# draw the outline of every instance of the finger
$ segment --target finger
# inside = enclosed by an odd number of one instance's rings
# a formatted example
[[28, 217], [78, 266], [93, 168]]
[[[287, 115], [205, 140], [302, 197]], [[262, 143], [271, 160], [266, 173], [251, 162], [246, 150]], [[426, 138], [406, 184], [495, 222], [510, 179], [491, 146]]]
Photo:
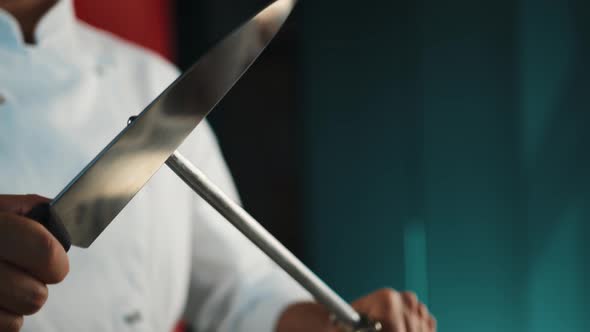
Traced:
[[423, 303], [419, 303], [417, 313], [418, 311], [418, 316], [425, 319], [429, 317], [429, 313], [427, 307]]
[[406, 328], [406, 324], [403, 312], [404, 312], [403, 308], [404, 306], [402, 297], [400, 293], [390, 289], [386, 289], [378, 292], [380, 299], [380, 304], [374, 317], [378, 320], [381, 321], [385, 328], [385, 331], [402, 332], [408, 332]]
[[47, 298], [48, 294], [48, 290], [46, 286], [22, 271], [5, 263], [0, 263], [0, 308], [12, 313], [22, 315], [29, 315], [35, 313], [41, 309]]
[[428, 324], [429, 330], [427, 331], [432, 332], [436, 332], [437, 330], [437, 320], [431, 315], [428, 320]]
[[424, 304], [419, 302], [418, 307], [417, 314], [417, 318], [419, 326], [419, 331], [423, 332], [427, 332], [430, 331], [429, 322], [430, 314], [429, 316], [428, 310]]
[[390, 288], [385, 288], [375, 292], [356, 301], [352, 305], [354, 309], [366, 315], [371, 319], [379, 322], [382, 324], [384, 332], [406, 332], [406, 324], [404, 316], [404, 303], [401, 294]]
[[404, 319], [406, 330], [408, 332], [423, 332], [423, 331], [419, 329], [421, 328], [419, 320], [416, 314], [410, 311], [405, 311], [404, 314]]
[[11, 332], [19, 332], [23, 324], [23, 317], [4, 311], [0, 310], [0, 331]]
[[431, 314], [425, 304], [421, 303], [419, 305], [418, 314], [423, 330], [431, 332], [436, 330], [436, 320]]
[[416, 294], [412, 292], [404, 292], [401, 294], [405, 305], [405, 307], [413, 313], [418, 313], [419, 307], [420, 302], [419, 304], [418, 298]]
[[16, 215], [4, 213], [0, 213], [0, 260], [7, 262], [29, 272], [32, 276], [41, 281], [48, 284], [57, 283], [64, 279], [69, 270], [69, 265], [68, 258], [61, 244], [40, 224], [34, 221]]
[[33, 207], [37, 205], [42, 203], [46, 203], [50, 201], [49, 199], [38, 195], [34, 195], [0, 195], [0, 212], [4, 212], [11, 213], [23, 216], [30, 212]]

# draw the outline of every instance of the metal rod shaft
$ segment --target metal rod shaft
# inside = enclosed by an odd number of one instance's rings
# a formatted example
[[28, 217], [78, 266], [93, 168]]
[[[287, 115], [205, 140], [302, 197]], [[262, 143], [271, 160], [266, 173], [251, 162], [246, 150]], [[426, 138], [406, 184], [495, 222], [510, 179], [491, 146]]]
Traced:
[[326, 306], [335, 316], [338, 321], [354, 328], [361, 326], [361, 316], [346, 302], [319, 278], [240, 206], [232, 200], [219, 188], [207, 178], [205, 174], [192, 164], [177, 151], [165, 162], [174, 172], [201, 197], [213, 207], [267, 255], [302, 286], [312, 294], [318, 302]]

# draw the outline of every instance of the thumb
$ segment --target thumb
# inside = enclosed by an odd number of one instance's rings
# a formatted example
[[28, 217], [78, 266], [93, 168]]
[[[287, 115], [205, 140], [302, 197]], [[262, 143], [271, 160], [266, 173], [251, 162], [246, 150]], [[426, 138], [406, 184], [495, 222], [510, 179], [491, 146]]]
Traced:
[[11, 213], [23, 216], [30, 212], [33, 207], [39, 204], [44, 203], [48, 203], [50, 199], [38, 195], [31, 194], [27, 195], [0, 195], [0, 212]]

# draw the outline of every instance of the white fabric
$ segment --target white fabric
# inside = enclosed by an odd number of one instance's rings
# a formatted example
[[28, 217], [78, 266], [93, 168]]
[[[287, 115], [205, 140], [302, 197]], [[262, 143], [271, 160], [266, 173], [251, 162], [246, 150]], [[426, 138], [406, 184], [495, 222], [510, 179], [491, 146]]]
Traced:
[[[291, 280], [169, 171], [164, 166], [89, 249], [74, 248], [69, 252], [71, 272], [63, 283], [50, 287], [49, 300], [40, 312], [25, 319], [24, 331], [62, 332], [67, 331], [171, 331], [176, 322], [183, 317], [194, 324], [198, 331], [272, 331], [280, 312], [291, 302], [309, 299], [309, 295]], [[61, 0], [42, 20], [36, 32], [37, 45], [24, 45], [16, 20], [0, 9], [0, 193], [36, 193], [53, 198], [125, 125], [128, 117], [139, 112], [178, 75], [174, 67], [155, 55], [76, 21], [70, 0]], [[237, 194], [210, 127], [206, 123], [201, 125], [179, 149], [236, 200]]]

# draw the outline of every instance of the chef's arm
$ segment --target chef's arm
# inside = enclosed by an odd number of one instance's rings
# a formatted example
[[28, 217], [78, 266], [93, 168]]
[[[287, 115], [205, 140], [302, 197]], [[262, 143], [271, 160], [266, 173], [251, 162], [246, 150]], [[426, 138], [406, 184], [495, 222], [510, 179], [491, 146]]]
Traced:
[[[384, 332], [396, 332], [400, 331], [413, 332], [436, 332], [436, 321], [424, 304], [417, 299], [416, 295], [410, 292], [404, 292], [400, 293], [390, 289], [383, 289], [374, 292], [356, 301], [352, 304], [355, 309], [375, 320], [381, 322]], [[306, 302], [290, 305], [283, 313], [277, 323], [276, 332], [305, 332], [309, 331], [326, 332], [336, 332], [341, 330], [331, 322], [329, 313], [324, 307], [316, 303]]]

